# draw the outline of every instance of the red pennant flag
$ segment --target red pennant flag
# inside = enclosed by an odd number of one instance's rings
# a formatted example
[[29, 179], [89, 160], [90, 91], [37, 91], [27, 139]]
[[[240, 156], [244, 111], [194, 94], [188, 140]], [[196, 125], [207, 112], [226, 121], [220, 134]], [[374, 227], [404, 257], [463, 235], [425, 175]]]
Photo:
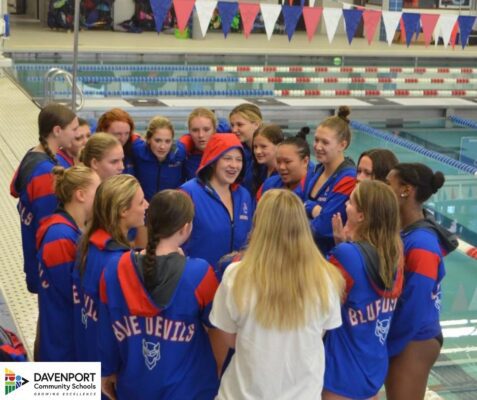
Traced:
[[451, 44], [453, 48], [455, 48], [456, 40], [457, 33], [459, 32], [459, 25], [457, 21], [456, 22], [453, 28], [450, 39], [450, 44]]
[[362, 15], [364, 23], [364, 29], [367, 40], [369, 45], [370, 45], [372, 41], [378, 24], [379, 24], [381, 17], [381, 12], [377, 10], [365, 10]]
[[432, 39], [432, 35], [436, 26], [438, 20], [440, 16], [439, 14], [421, 14], [421, 23], [425, 42], [425, 46], [428, 47]]
[[321, 18], [322, 12], [323, 11], [322, 7], [303, 7], [303, 14], [305, 26], [309, 42], [311, 41], [314, 35], [318, 25]]
[[243, 25], [243, 32], [246, 38], [248, 38], [253, 28], [254, 23], [260, 9], [260, 4], [256, 3], [239, 3], [239, 9]]
[[183, 32], [186, 28], [196, 0], [173, 0], [174, 8], [177, 20], [177, 23], [179, 31]]

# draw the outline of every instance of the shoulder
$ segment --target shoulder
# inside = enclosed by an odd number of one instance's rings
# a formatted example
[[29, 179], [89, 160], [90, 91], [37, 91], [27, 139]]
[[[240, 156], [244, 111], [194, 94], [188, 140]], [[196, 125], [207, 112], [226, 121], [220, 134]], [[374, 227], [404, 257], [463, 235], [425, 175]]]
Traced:
[[181, 184], [180, 189], [190, 195], [197, 192], [202, 189], [202, 185], [197, 181], [197, 178], [193, 178], [186, 182], [182, 185]]
[[417, 228], [407, 232], [403, 233], [403, 241], [407, 250], [414, 248], [419, 248], [432, 251], [439, 251], [439, 244], [438, 239], [435, 233], [429, 229], [423, 228]]
[[336, 259], [344, 266], [347, 266], [348, 264], [352, 264], [356, 263], [359, 258], [360, 260], [360, 252], [357, 245], [351, 242], [344, 242], [337, 245], [330, 253], [330, 258], [334, 257]]
[[278, 175], [272, 175], [264, 181], [263, 186], [263, 192], [265, 192], [267, 190], [275, 188], [280, 188], [283, 186], [282, 183], [281, 177]]

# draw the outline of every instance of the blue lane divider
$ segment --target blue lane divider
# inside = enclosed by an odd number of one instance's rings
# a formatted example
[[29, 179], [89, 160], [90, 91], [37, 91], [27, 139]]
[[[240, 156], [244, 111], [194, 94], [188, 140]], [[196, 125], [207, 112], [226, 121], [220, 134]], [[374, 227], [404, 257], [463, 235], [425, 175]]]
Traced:
[[477, 121], [472, 120], [457, 116], [458, 115], [453, 115], [448, 117], [449, 120], [458, 125], [475, 129], [477, 129]]
[[394, 135], [392, 133], [380, 130], [354, 120], [352, 120], [351, 125], [353, 128], [371, 136], [375, 137], [400, 146], [445, 164], [470, 174], [477, 175], [477, 168], [466, 164], [442, 154], [425, 148], [424, 147], [407, 140]]
[[[154, 97], [161, 96], [165, 96], [186, 97], [190, 96], [199, 97], [258, 97], [273, 97], [274, 93], [273, 90], [258, 90], [251, 89], [249, 90], [153, 90], [131, 91], [115, 90], [111, 91], [107, 90], [90, 91], [90, 90], [83, 91], [84, 96], [96, 96], [107, 97], [111, 96], [118, 97], [131, 96], [135, 97], [154, 96]], [[52, 95], [65, 96], [71, 96], [71, 91], [55, 91]]]
[[[88, 76], [86, 77], [78, 77], [79, 81], [85, 84], [92, 83], [101, 83], [124, 82], [146, 82], [150, 83], [155, 82], [172, 82], [197, 83], [195, 82], [204, 83], [226, 82], [235, 83], [239, 83], [239, 77], [217, 77], [213, 76], [205, 77], [191, 77], [187, 76], [165, 77], [132, 76], [122, 77], [100, 77]], [[43, 82], [45, 77], [36, 76], [29, 76], [26, 81], [33, 82]]]

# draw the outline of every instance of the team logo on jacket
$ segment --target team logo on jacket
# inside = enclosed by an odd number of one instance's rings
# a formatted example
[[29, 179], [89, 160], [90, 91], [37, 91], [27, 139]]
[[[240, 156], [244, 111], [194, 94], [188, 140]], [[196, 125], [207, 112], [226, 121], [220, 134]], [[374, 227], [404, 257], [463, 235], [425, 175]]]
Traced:
[[438, 290], [434, 293], [431, 293], [431, 299], [434, 303], [435, 308], [439, 311], [440, 311], [441, 307], [442, 292], [440, 286], [436, 289]]
[[248, 207], [246, 203], [245, 202], [242, 204], [242, 208], [241, 213], [239, 217], [240, 220], [247, 220], [249, 219], [248, 214]]
[[383, 345], [385, 344], [388, 333], [389, 332], [391, 319], [389, 318], [387, 319], [382, 319], [384, 320], [377, 319], [376, 322], [375, 334], [379, 339], [380, 343]]
[[147, 342], [144, 338], [142, 341], [142, 346], [143, 354], [145, 361], [145, 363], [148, 369], [151, 370], [155, 367], [157, 363], [160, 359], [160, 343]]

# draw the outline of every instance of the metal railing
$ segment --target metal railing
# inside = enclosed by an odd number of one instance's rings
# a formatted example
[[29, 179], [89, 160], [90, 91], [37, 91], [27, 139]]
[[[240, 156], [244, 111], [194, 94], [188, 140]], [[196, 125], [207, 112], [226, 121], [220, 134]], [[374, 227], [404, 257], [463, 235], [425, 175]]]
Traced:
[[44, 77], [44, 103], [45, 105], [53, 101], [55, 92], [54, 87], [54, 82], [57, 77], [62, 77], [72, 90], [76, 85], [76, 90], [78, 94], [77, 98], [80, 100], [78, 102], [75, 97], [72, 101], [74, 102], [73, 107], [73, 111], [80, 111], [84, 106], [84, 96], [83, 92], [79, 86], [74, 83], [73, 75], [69, 72], [59, 68], [50, 68]]

